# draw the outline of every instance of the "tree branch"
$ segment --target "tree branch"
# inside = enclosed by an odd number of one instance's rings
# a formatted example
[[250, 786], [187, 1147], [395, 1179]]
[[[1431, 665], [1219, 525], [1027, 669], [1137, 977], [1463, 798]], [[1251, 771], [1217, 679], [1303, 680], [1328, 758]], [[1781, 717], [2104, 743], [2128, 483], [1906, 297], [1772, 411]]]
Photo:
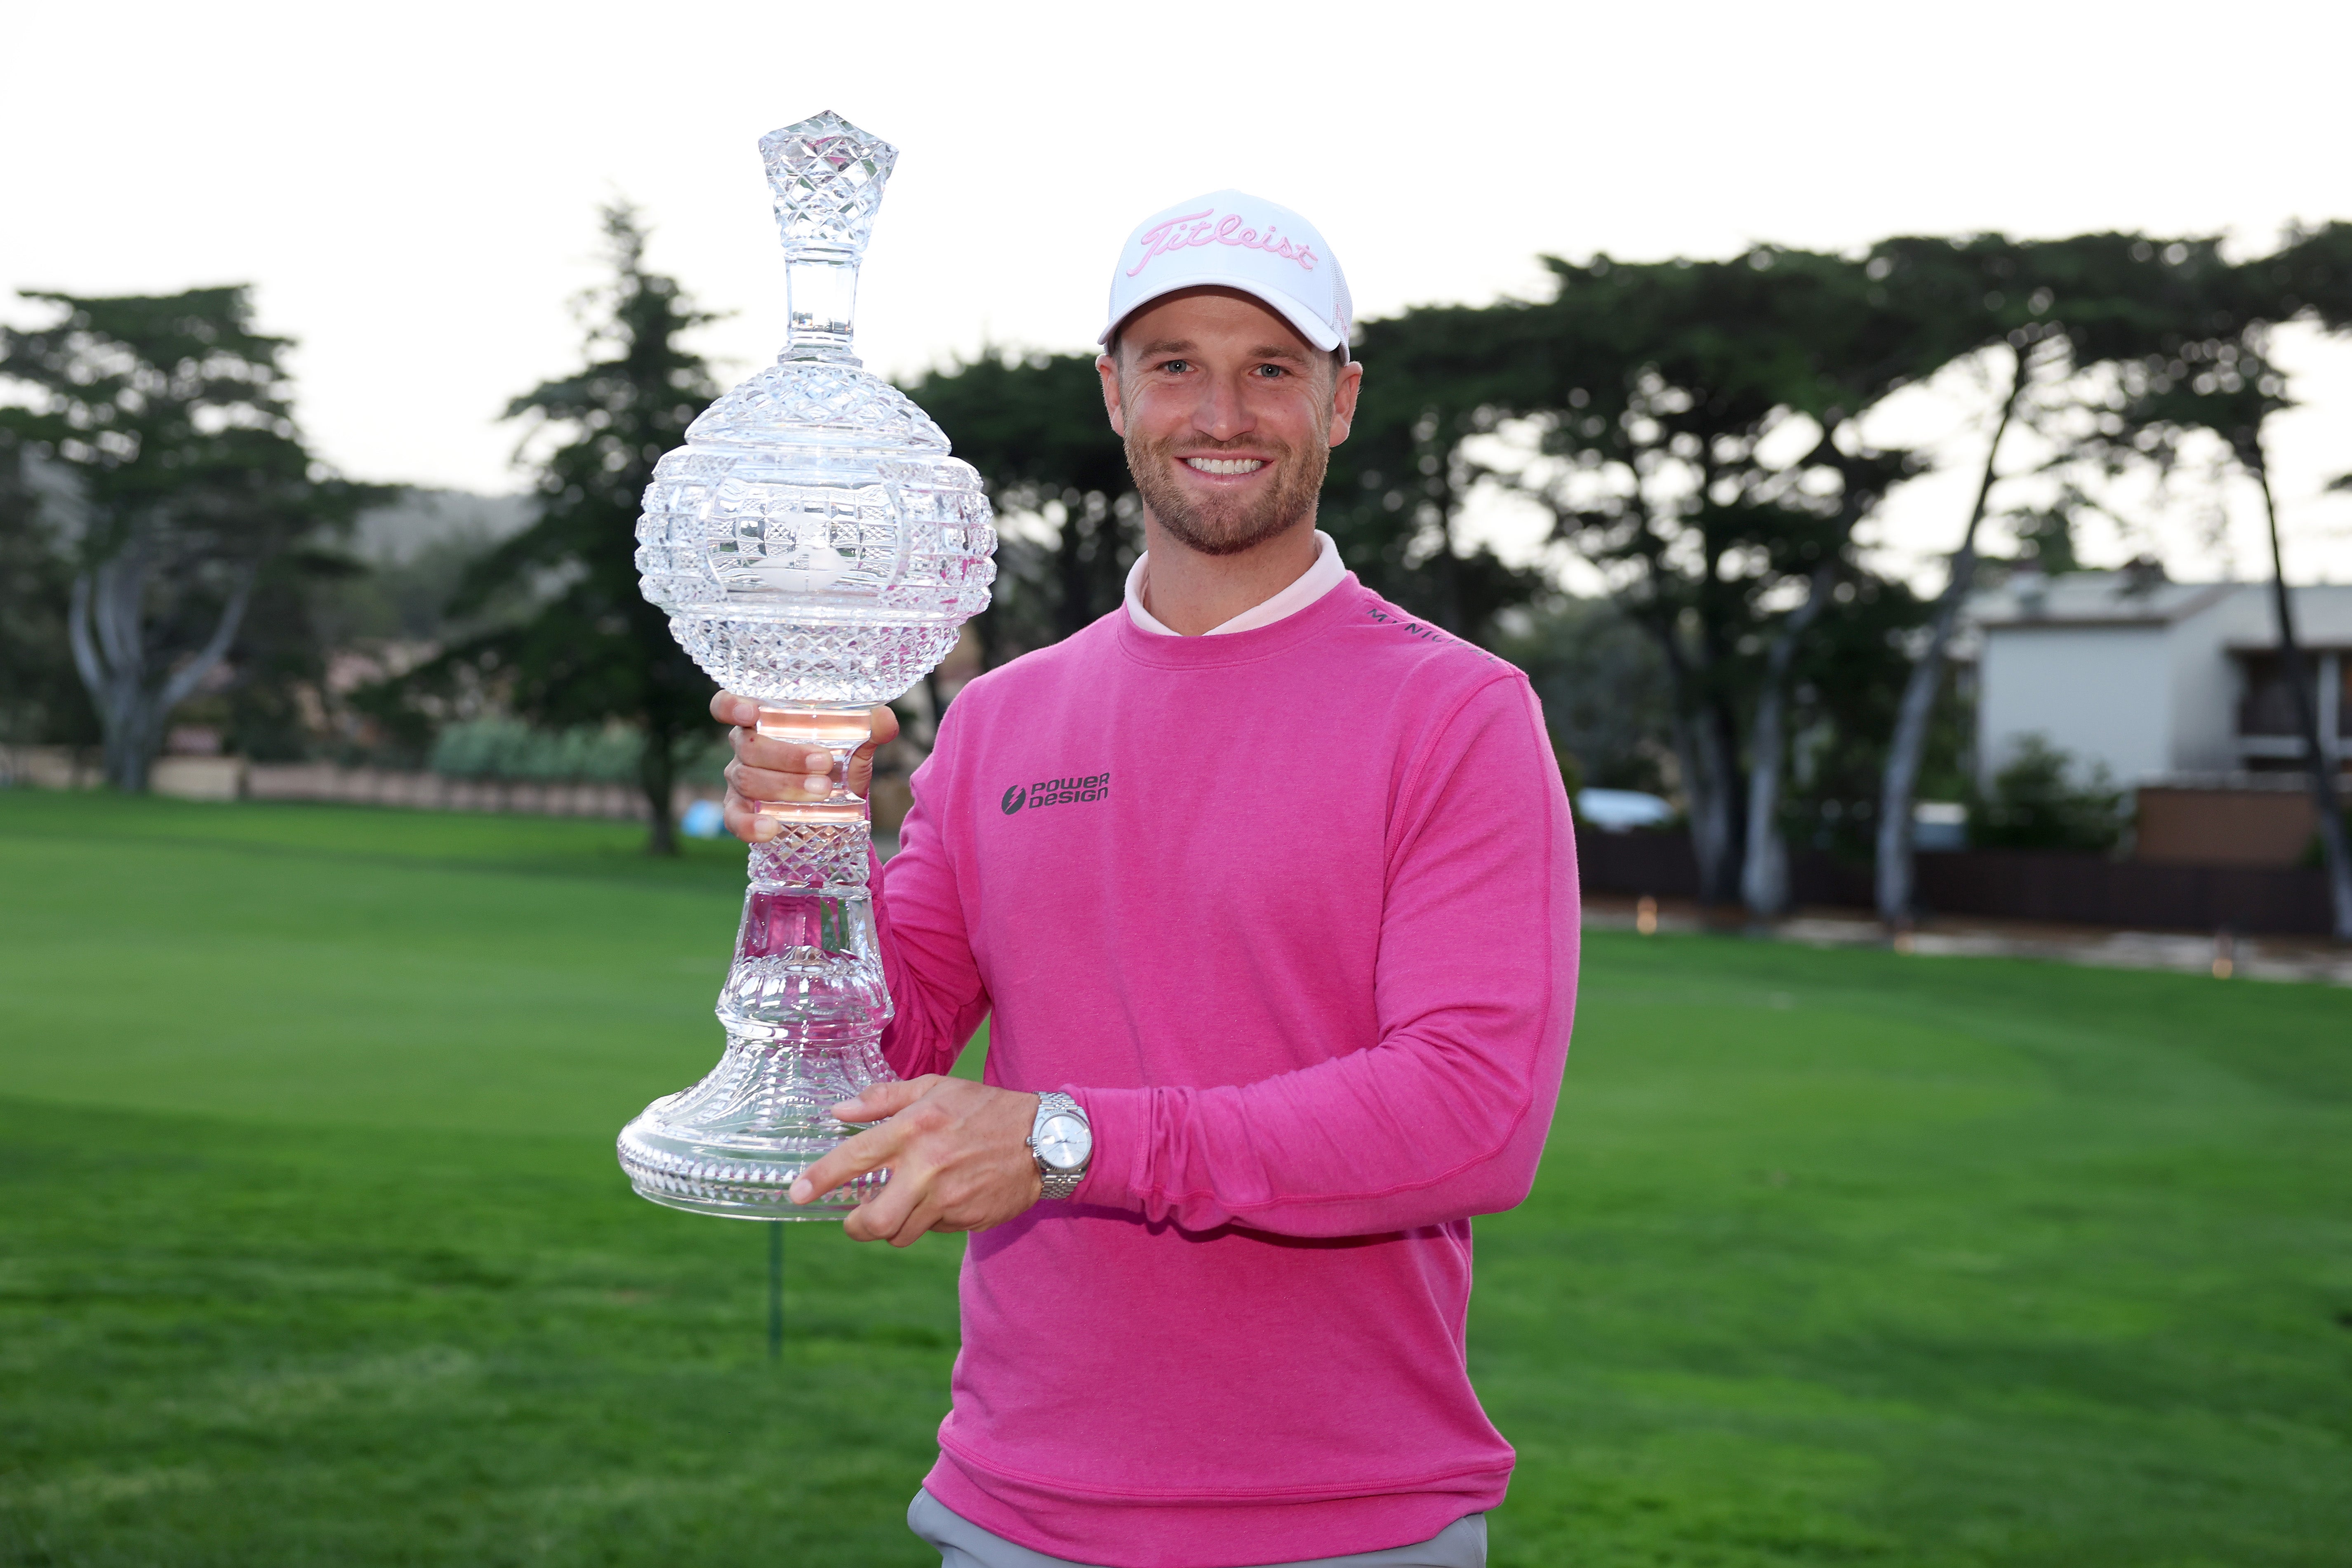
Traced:
[[77, 671], [93, 701], [103, 707], [106, 676], [90, 627], [92, 591], [91, 574], [86, 570], [76, 574], [71, 586], [68, 619], [69, 643]]
[[236, 582], [214, 633], [201, 650], [163, 683], [159, 695], [159, 710], [167, 713], [185, 699], [227, 652], [241, 624], [258, 574], [258, 563], [249, 563], [239, 569]]

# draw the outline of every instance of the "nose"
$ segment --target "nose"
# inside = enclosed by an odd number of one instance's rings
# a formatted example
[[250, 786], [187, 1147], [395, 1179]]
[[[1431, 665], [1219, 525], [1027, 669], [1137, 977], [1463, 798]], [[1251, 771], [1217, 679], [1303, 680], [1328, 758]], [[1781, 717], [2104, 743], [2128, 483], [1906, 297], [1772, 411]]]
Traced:
[[1219, 442], [1233, 440], [1255, 427], [1238, 376], [1202, 375], [1199, 381], [1202, 392], [1192, 417], [1195, 429]]

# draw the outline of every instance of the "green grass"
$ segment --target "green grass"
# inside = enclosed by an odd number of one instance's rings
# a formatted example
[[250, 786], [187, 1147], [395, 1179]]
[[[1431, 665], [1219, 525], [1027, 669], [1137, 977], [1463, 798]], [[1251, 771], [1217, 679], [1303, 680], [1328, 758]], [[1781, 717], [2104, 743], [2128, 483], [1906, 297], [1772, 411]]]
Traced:
[[[924, 1563], [899, 1517], [930, 1456], [956, 1339], [952, 1240], [900, 1252], [849, 1246], [835, 1226], [791, 1227], [784, 1360], [763, 1354], [764, 1229], [671, 1214], [630, 1197], [610, 1155], [618, 1123], [709, 1066], [741, 858], [718, 845], [654, 865], [619, 825], [279, 806], [215, 807], [0, 792], [0, 1563], [20, 1564]], [[1910, 960], [1712, 939], [1590, 938], [1578, 1039], [1539, 1190], [1519, 1212], [1480, 1221], [1472, 1365], [1521, 1466], [1493, 1529], [1496, 1565], [2343, 1564], [2352, 1510], [2352, 993], [1980, 961]]]

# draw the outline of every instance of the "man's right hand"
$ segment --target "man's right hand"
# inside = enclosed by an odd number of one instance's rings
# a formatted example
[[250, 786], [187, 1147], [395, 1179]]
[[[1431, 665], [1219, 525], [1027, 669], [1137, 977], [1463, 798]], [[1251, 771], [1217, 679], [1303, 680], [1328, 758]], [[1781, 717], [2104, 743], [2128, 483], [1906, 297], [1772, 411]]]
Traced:
[[[737, 837], [750, 843], [762, 842], [779, 832], [779, 823], [758, 815], [761, 804], [803, 802], [823, 798], [832, 791], [832, 755], [824, 751], [761, 737], [756, 732], [759, 703], [723, 690], [715, 695], [709, 707], [714, 719], [730, 726], [734, 759], [724, 771], [729, 785], [724, 804], [725, 825]], [[851, 758], [847, 781], [850, 791], [863, 797], [869, 793], [875, 750], [896, 737], [899, 730], [895, 713], [886, 705], [872, 710], [872, 736]]]

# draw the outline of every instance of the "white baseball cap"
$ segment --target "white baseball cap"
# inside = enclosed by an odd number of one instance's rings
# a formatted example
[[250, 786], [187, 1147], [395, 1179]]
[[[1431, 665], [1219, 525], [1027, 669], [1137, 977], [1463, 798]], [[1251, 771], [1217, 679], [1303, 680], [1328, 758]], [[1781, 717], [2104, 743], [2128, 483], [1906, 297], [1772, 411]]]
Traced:
[[1109, 293], [1108, 321], [1097, 341], [1107, 348], [1126, 319], [1148, 302], [1172, 292], [1198, 287], [1221, 287], [1249, 293], [1277, 311], [1316, 347], [1328, 353], [1348, 344], [1352, 315], [1350, 297], [1339, 262], [1312, 224], [1290, 210], [1237, 191], [1223, 190], [1177, 204], [1144, 220], [1130, 235], [1114, 268]]

